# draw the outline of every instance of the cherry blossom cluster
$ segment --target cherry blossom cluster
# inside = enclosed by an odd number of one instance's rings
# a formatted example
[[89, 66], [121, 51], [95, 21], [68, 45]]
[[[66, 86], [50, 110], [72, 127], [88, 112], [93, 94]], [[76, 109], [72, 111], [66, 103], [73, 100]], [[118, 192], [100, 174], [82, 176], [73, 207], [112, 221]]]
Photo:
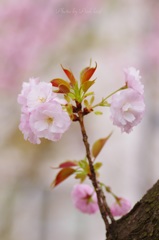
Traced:
[[23, 82], [22, 90], [18, 97], [18, 102], [21, 106], [21, 110], [22, 112], [21, 117], [21, 121], [19, 127], [24, 135], [25, 140], [29, 140], [32, 143], [36, 144], [40, 144], [40, 138], [44, 138], [48, 139], [52, 141], [56, 141], [60, 139], [62, 135], [69, 127], [71, 123], [70, 117], [66, 111], [64, 111], [61, 104], [66, 102], [58, 97], [52, 90], [52, 83], [41, 82], [36, 78], [32, 78], [27, 82]]
[[118, 91], [112, 96], [110, 109], [111, 113], [111, 118], [113, 122], [113, 124], [121, 128], [121, 131], [129, 133], [132, 129], [132, 128], [140, 123], [143, 117], [143, 116], [145, 109], [144, 99], [143, 95], [144, 91], [144, 87], [142, 83], [140, 81], [141, 76], [139, 75], [139, 71], [132, 67], [125, 69], [125, 82], [126, 84], [125, 89]]

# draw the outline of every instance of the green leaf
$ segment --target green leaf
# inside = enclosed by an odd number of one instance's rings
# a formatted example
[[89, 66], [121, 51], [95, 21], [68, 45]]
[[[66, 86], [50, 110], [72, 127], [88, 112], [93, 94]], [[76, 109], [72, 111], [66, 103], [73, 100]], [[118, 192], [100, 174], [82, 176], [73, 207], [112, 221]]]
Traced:
[[89, 104], [87, 99], [84, 100], [84, 105], [87, 107], [89, 107]]
[[98, 162], [94, 164], [95, 173], [97, 178], [100, 176], [99, 172], [97, 171], [101, 168], [102, 164], [101, 162]]
[[100, 111], [98, 111], [93, 112], [97, 115], [102, 115], [104, 113]]
[[80, 160], [78, 163], [79, 167], [87, 174], [91, 173], [90, 172], [89, 164], [88, 163], [86, 159], [82, 159], [84, 160]]
[[101, 162], [98, 162], [94, 164], [94, 169], [97, 171], [100, 167], [101, 169], [102, 163]]
[[51, 184], [50, 186], [53, 188], [62, 182], [70, 176], [75, 172], [75, 169], [69, 168], [62, 168], [64, 169], [60, 170], [55, 179]]
[[78, 164], [80, 167], [81, 168], [84, 170], [87, 168], [88, 164], [86, 160], [87, 159], [83, 159], [84, 160], [80, 160], [78, 163]]
[[74, 94], [70, 92], [69, 94], [68, 92], [68, 96], [73, 100], [75, 99], [75, 95]]
[[87, 92], [87, 91], [95, 82], [95, 80], [91, 80], [93, 81], [88, 81], [83, 83], [81, 87], [83, 88], [81, 89], [85, 92], [83, 93]]
[[94, 92], [89, 92], [84, 95], [85, 98], [89, 96], [94, 95]]
[[93, 95], [90, 100], [90, 105], [92, 105], [94, 101], [95, 98], [94, 95]]
[[69, 104], [71, 100], [69, 96], [68, 95], [64, 95], [65, 100], [66, 100]]
[[86, 178], [87, 176], [88, 175], [83, 172], [79, 172], [81, 173], [77, 173], [75, 177], [76, 179], [80, 179], [81, 184]]
[[78, 164], [80, 168], [81, 169], [76, 170], [76, 174], [75, 178], [80, 179], [81, 182], [83, 182], [90, 173], [90, 170], [89, 165], [86, 159], [82, 159], [84, 160], [80, 160], [78, 163]]
[[76, 83], [73, 88], [75, 97], [75, 100], [80, 103], [81, 103], [82, 99], [82, 95], [83, 95], [81, 90], [78, 85], [78, 83]]
[[92, 150], [92, 154], [94, 158], [96, 158], [102, 149], [105, 144], [112, 134], [111, 132], [106, 138], [102, 138], [96, 141], [93, 145]]

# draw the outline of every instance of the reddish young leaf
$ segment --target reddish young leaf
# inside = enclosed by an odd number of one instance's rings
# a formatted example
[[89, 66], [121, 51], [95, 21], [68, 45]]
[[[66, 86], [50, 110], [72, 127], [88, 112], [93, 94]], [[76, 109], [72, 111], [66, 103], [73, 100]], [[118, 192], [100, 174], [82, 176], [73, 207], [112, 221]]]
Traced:
[[68, 82], [60, 78], [56, 78], [52, 80], [51, 81], [52, 85], [56, 87], [59, 87], [61, 85], [65, 85], [69, 88], [70, 87]]
[[52, 169], [65, 168], [73, 167], [78, 166], [78, 163], [75, 161], [67, 160], [69, 161], [66, 161], [62, 163], [57, 167], [51, 167]]
[[54, 87], [58, 87], [59, 89], [55, 92], [60, 93], [69, 93], [70, 91], [70, 87], [69, 83], [62, 79], [58, 78], [51, 80], [51, 82]]
[[73, 74], [70, 70], [63, 68], [62, 64], [61, 66], [62, 68], [65, 73], [70, 81], [72, 86], [76, 83], [76, 80]]
[[62, 182], [70, 176], [75, 172], [75, 169], [69, 168], [64, 168], [60, 170], [55, 179], [51, 184], [50, 186], [53, 188]]
[[106, 138], [102, 138], [96, 141], [93, 145], [92, 150], [92, 154], [94, 158], [96, 158], [102, 149], [105, 144], [112, 134], [111, 132]]
[[80, 74], [80, 80], [82, 84], [84, 82], [82, 81], [83, 79], [83, 77], [86, 71], [87, 72], [90, 68], [91, 67], [87, 67], [83, 69]]
[[78, 163], [75, 161], [67, 161], [59, 165], [60, 168], [73, 167], [78, 166]]
[[90, 77], [91, 78], [95, 71], [97, 67], [97, 62], [96, 65], [94, 68], [88, 67], [82, 70], [81, 74], [80, 75], [80, 79], [81, 83], [83, 83], [87, 81], [89, 81]]
[[59, 88], [60, 89], [54, 92], [61, 93], [69, 93], [70, 91], [66, 86], [62, 85], [60, 85]]

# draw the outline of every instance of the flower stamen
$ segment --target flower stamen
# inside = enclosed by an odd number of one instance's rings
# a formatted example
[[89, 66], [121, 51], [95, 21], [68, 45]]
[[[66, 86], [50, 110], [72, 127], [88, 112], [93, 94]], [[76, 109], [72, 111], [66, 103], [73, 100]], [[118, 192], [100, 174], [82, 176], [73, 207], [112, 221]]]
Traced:
[[46, 120], [49, 125], [51, 125], [53, 123], [54, 119], [52, 117], [48, 117], [47, 120]]

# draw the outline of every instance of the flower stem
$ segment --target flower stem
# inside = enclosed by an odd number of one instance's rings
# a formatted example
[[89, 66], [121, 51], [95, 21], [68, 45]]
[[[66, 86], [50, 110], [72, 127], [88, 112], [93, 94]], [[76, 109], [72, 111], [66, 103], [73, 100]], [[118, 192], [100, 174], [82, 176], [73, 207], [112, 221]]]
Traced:
[[124, 86], [116, 90], [110, 94], [105, 98], [103, 99], [106, 100], [107, 99], [119, 91], [123, 90], [127, 88], [127, 85], [124, 85]]
[[79, 122], [81, 130], [81, 132], [83, 137], [83, 141], [85, 148], [86, 152], [86, 156], [88, 160], [90, 169], [90, 176], [89, 176], [92, 183], [94, 187], [96, 194], [97, 194], [98, 204], [100, 211], [102, 217], [105, 224], [105, 227], [107, 231], [108, 231], [110, 223], [109, 224], [108, 216], [112, 223], [115, 221], [113, 217], [107, 204], [105, 196], [96, 177], [95, 169], [94, 168], [92, 159], [90, 150], [90, 146], [88, 141], [88, 137], [86, 131], [84, 123], [84, 118], [82, 110], [81, 110], [79, 111], [78, 112]]
[[103, 98], [101, 102], [96, 104], [93, 106], [91, 107], [94, 108], [100, 106], [106, 106], [110, 107], [110, 105], [107, 101], [106, 103], [106, 100], [119, 91], [123, 90], [127, 88], [127, 85], [124, 85], [124, 86], [116, 90], [107, 96], [108, 97]]

